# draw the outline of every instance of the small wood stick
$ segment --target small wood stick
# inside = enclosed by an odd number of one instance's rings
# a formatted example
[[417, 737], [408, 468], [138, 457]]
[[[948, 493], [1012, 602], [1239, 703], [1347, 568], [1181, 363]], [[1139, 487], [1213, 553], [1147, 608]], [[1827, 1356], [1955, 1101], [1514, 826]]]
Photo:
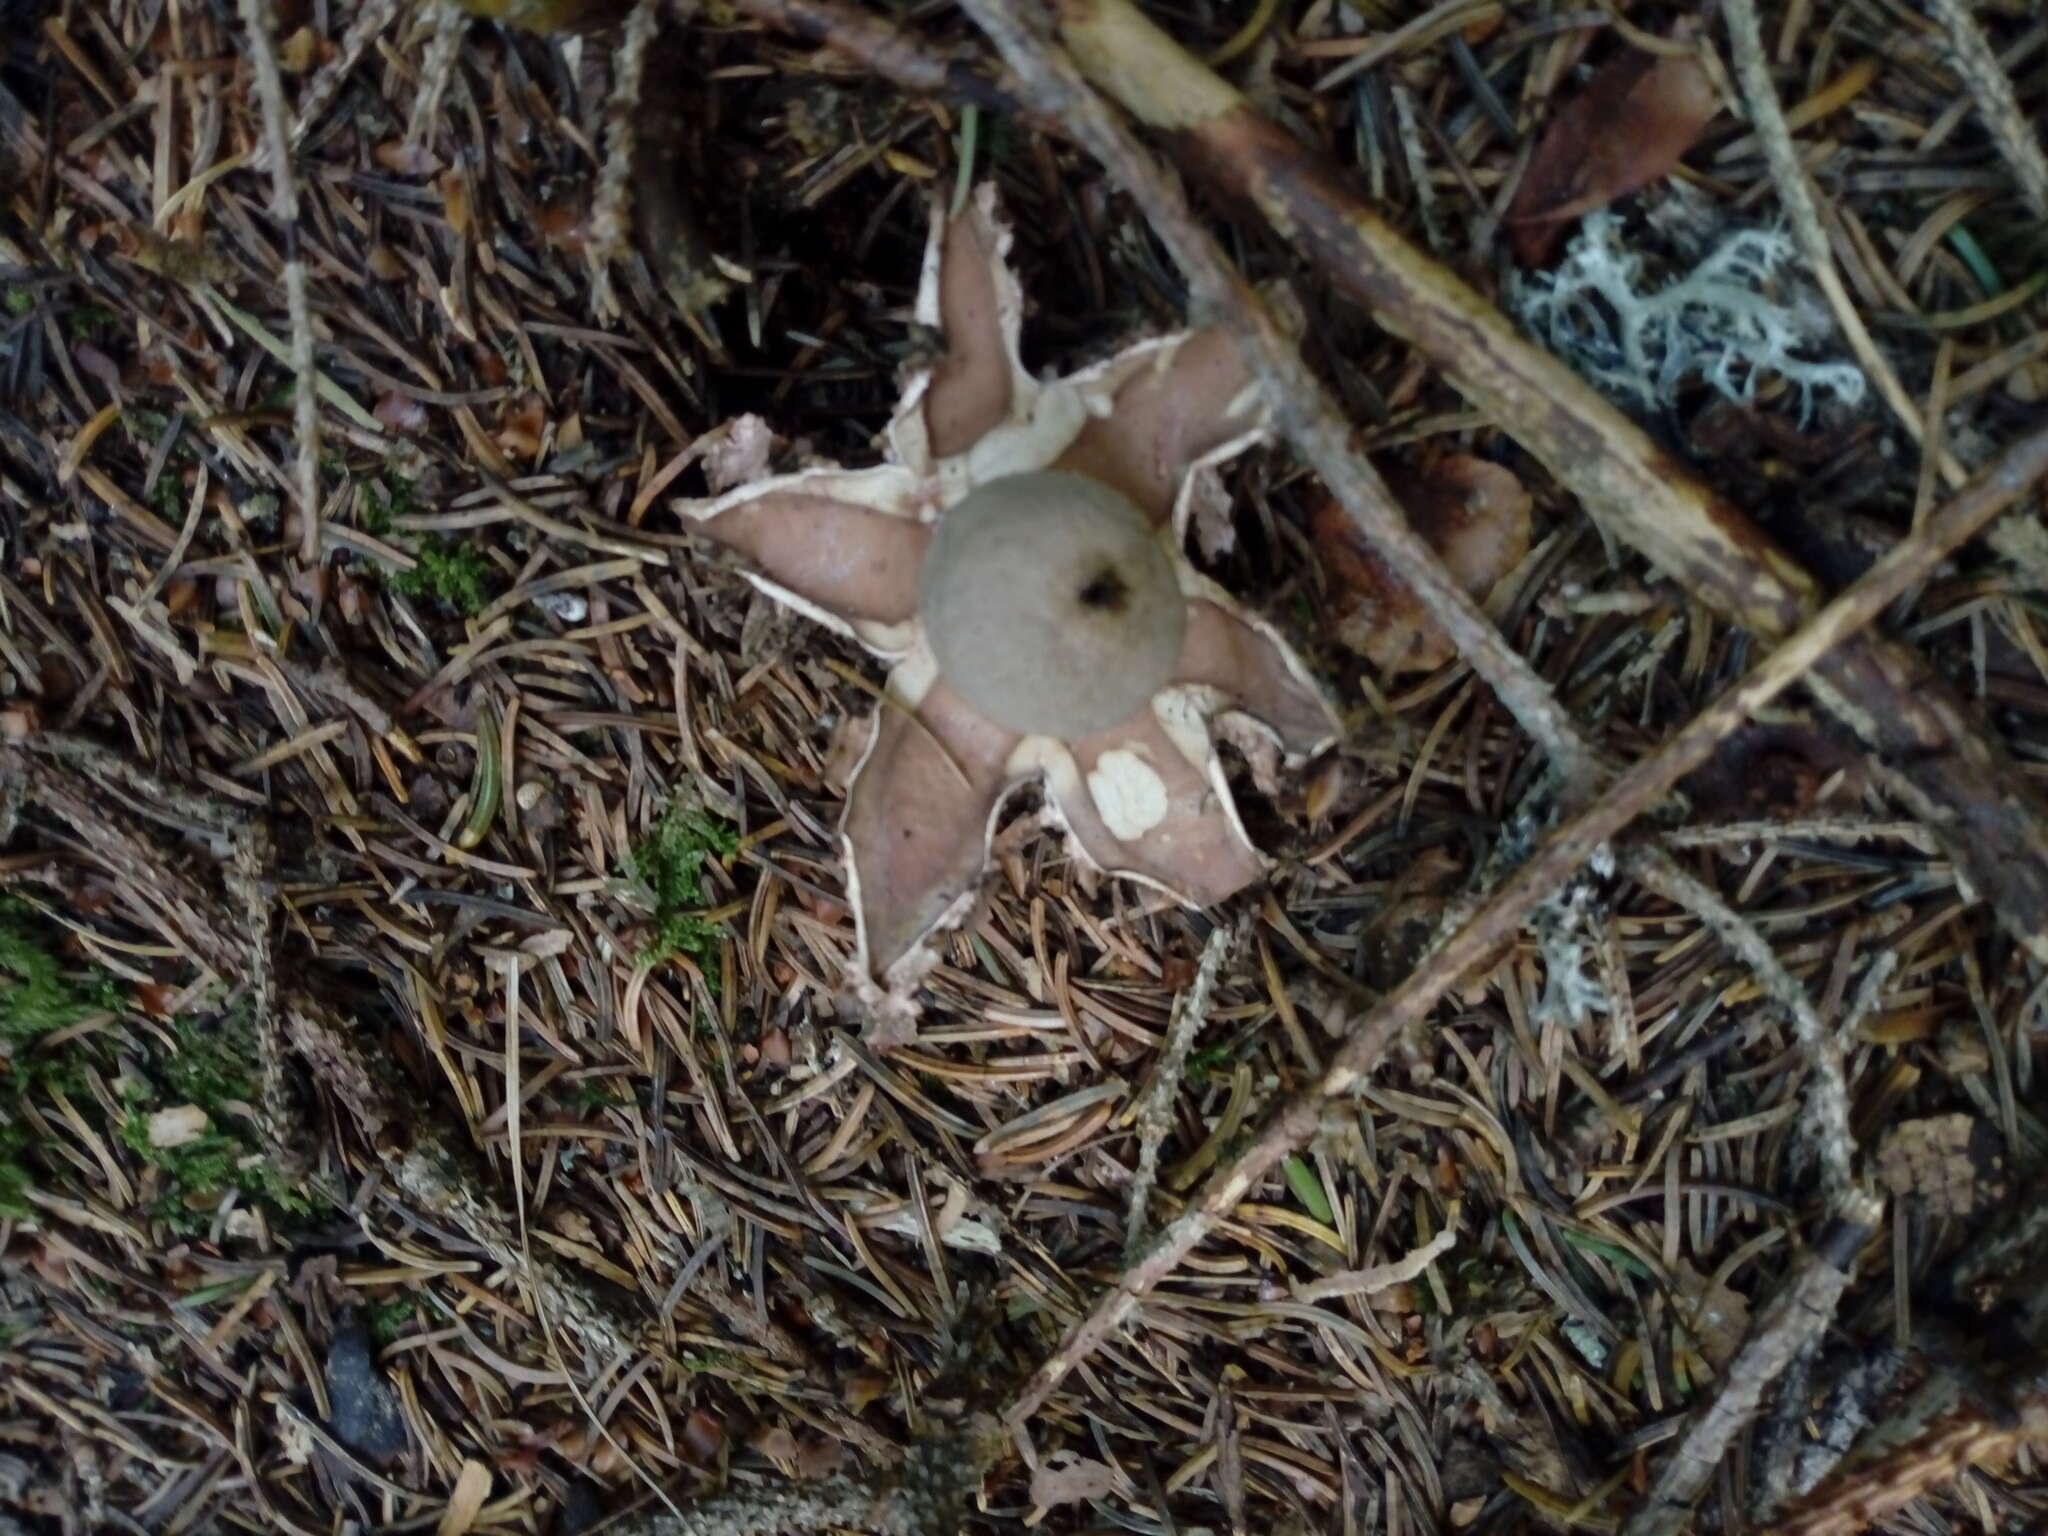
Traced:
[[2015, 174], [2025, 204], [2037, 220], [2048, 221], [2048, 156], [2030, 119], [2017, 100], [2013, 84], [1969, 7], [1960, 0], [1930, 0], [1930, 7], [1945, 29], [1952, 59], [2001, 154]]
[[601, 320], [618, 314], [618, 306], [611, 275], [611, 264], [625, 254], [633, 213], [631, 208], [632, 164], [636, 149], [635, 122], [640, 103], [647, 56], [660, 22], [661, 0], [636, 0], [614, 56], [614, 81], [605, 112], [605, 154], [594, 199], [588, 260], [593, 282], [592, 307]]
[[1859, 1191], [1846, 1200], [1842, 1215], [1833, 1222], [1781, 1292], [1757, 1318], [1721, 1380], [1691, 1416], [1679, 1443], [1664, 1461], [1646, 1503], [1623, 1527], [1623, 1536], [1673, 1536], [1691, 1526], [1693, 1505], [1711, 1481], [1732, 1441], [1753, 1416], [1767, 1387], [1830, 1321], [1853, 1272], [1856, 1256], [1882, 1216], [1881, 1202]]
[[1149, 1225], [1148, 1206], [1156, 1182], [1159, 1148], [1172, 1124], [1171, 1106], [1183, 1078], [1188, 1052], [1208, 1013], [1210, 998], [1223, 964], [1240, 935], [1241, 926], [1235, 924], [1216, 927], [1208, 937], [1190, 984], [1176, 997], [1169, 1026], [1150, 1080], [1138, 1104], [1139, 1157], [1130, 1188], [1126, 1223], [1125, 1260], [1135, 1257]]
[[[1841, 280], [1805, 168], [1800, 160], [1765, 58], [1754, 0], [1726, 0], [1722, 10], [1727, 23], [1735, 72], [1795, 239], [1813, 277], [1821, 289], [1854, 356], [1914, 441], [1923, 439], [1922, 415], [1905, 391], [1889, 361], [1878, 350]], [[1960, 485], [1966, 474], [1954, 458], [1936, 448], [1936, 463], [1950, 488]]]
[[408, 119], [406, 142], [431, 146], [431, 136], [439, 113], [441, 100], [454, 73], [456, 61], [468, 27], [468, 16], [447, 0], [429, 0], [424, 12], [431, 28], [420, 66], [420, 86]]
[[319, 432], [313, 338], [305, 265], [299, 248], [297, 189], [290, 156], [290, 114], [284, 96], [282, 75], [271, 30], [270, 7], [262, 0], [239, 0], [239, 11], [248, 37], [263, 130], [264, 154], [273, 181], [272, 212], [279, 225], [284, 249], [284, 269], [290, 336], [290, 361], [294, 379], [294, 423], [296, 446], [294, 489], [300, 517], [300, 559], [310, 565], [319, 555], [321, 506], [318, 484]]
[[304, 140], [324, 113], [345, 79], [352, 72], [371, 43], [398, 14], [402, 0], [365, 0], [341, 41], [336, 56], [321, 66], [308, 81], [302, 91], [291, 134], [291, 143], [295, 147]]
[[1823, 1189], [1830, 1212], [1839, 1212], [1853, 1189], [1854, 1138], [1850, 1125], [1848, 1094], [1839, 1037], [1824, 1024], [1805, 987], [1790, 973], [1757, 928], [1660, 850], [1638, 850], [1629, 861], [1630, 871], [1650, 889], [1700, 918], [1732, 953], [1749, 967], [1772, 1000], [1790, 1016], [1796, 1041], [1812, 1073], [1809, 1102], [1813, 1115], [1812, 1132], [1819, 1153]]

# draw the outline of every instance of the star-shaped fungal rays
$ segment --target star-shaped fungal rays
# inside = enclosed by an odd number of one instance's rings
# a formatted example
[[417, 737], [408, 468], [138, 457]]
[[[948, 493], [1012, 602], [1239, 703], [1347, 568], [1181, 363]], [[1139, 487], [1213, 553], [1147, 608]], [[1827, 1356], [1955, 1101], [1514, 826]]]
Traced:
[[1266, 865], [1243, 831], [1212, 742], [1211, 721], [1226, 711], [1250, 721], [1296, 763], [1329, 743], [1335, 731], [1327, 703], [1287, 645], [1190, 565], [1182, 552], [1195, 471], [1238, 454], [1265, 431], [1265, 406], [1227, 337], [1206, 331], [1141, 342], [1072, 377], [1039, 383], [1023, 371], [1017, 350], [1022, 297], [1005, 261], [1009, 238], [986, 185], [953, 217], [935, 209], [917, 303], [917, 319], [940, 330], [948, 350], [910, 379], [889, 431], [889, 463], [867, 470], [817, 469], [762, 480], [709, 500], [678, 502], [680, 514], [741, 555], [762, 590], [857, 640], [891, 663], [883, 705], [852, 783], [841, 829], [858, 929], [860, 979], [904, 999], [924, 968], [921, 940], [965, 912], [988, 861], [993, 820], [1007, 794], [1035, 777], [1078, 850], [1101, 869], [1147, 881], [1190, 903], [1214, 903], [1260, 877]]

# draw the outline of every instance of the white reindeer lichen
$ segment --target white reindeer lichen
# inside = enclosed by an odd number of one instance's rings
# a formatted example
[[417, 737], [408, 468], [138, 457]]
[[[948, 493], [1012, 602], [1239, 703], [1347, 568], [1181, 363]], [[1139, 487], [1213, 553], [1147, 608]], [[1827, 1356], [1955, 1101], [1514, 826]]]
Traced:
[[1601, 210], [1587, 216], [1557, 270], [1519, 278], [1512, 287], [1510, 301], [1523, 325], [1616, 402], [1650, 413], [1668, 407], [1685, 381], [1698, 377], [1732, 400], [1750, 400], [1766, 378], [1779, 378], [1799, 391], [1802, 418], [1810, 415], [1817, 393], [1827, 393], [1850, 407], [1861, 403], [1867, 383], [1856, 365], [1811, 358], [1833, 335], [1828, 309], [1793, 268], [1795, 249], [1789, 236], [1771, 229], [1748, 228], [1729, 231], [1687, 275], [1649, 292], [1642, 256], [1625, 245], [1620, 218]]

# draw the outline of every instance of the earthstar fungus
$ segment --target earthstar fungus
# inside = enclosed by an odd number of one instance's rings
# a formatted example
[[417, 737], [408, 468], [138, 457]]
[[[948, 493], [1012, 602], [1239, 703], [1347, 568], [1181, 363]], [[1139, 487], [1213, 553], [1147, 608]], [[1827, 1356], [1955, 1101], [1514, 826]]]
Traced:
[[889, 428], [887, 462], [871, 469], [814, 468], [759, 480], [710, 499], [677, 502], [679, 514], [744, 558], [749, 578], [764, 592], [861, 643], [890, 664], [883, 705], [849, 788], [841, 830], [858, 938], [857, 978], [872, 1000], [904, 1003], [931, 961], [921, 941], [967, 912], [987, 864], [996, 815], [1011, 792], [1035, 778], [1076, 851], [1103, 870], [1144, 881], [1188, 903], [1215, 903], [1257, 879], [1267, 867], [1240, 823], [1211, 735], [1219, 716], [1247, 725], [1292, 764], [1330, 744], [1335, 724], [1325, 699], [1285, 642], [1190, 565], [1182, 550], [1199, 475], [1262, 437], [1267, 409], [1230, 339], [1210, 330], [1145, 340], [1067, 378], [1038, 382], [1018, 359], [1022, 296], [1005, 260], [1009, 239], [986, 184], [951, 218], [935, 204], [915, 317], [943, 334], [945, 354], [911, 374]]

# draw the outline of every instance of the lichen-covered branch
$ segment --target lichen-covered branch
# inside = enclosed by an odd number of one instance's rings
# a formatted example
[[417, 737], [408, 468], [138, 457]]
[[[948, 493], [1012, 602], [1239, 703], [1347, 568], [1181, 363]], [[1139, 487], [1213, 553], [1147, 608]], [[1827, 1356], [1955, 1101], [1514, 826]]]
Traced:
[[259, 0], [240, 0], [241, 15], [248, 40], [262, 125], [264, 149], [272, 182], [272, 211], [280, 230], [287, 301], [290, 363], [294, 381], [294, 424], [295, 446], [293, 486], [300, 519], [300, 559], [310, 565], [319, 558], [321, 505], [318, 481], [319, 433], [313, 333], [305, 264], [298, 243], [298, 195], [295, 175], [290, 160], [291, 116], [283, 95], [282, 74], [272, 31], [272, 7]]
[[1758, 1317], [1720, 1381], [1690, 1417], [1678, 1445], [1664, 1459], [1645, 1505], [1624, 1525], [1623, 1536], [1673, 1536], [1691, 1526], [1693, 1507], [1710, 1482], [1733, 1440], [1754, 1415], [1766, 1389], [1802, 1349], [1827, 1326], [1853, 1273], [1856, 1256], [1882, 1216], [1881, 1204], [1873, 1197], [1856, 1193], [1802, 1262], [1789, 1282]]
[[1242, 931], [1236, 926], [1214, 928], [1205, 944], [1192, 981], [1175, 999], [1172, 1016], [1150, 1080], [1139, 1102], [1136, 1118], [1139, 1141], [1138, 1158], [1128, 1196], [1125, 1248], [1127, 1260], [1139, 1252], [1149, 1224], [1150, 1199], [1156, 1183], [1159, 1149], [1173, 1124], [1172, 1107], [1181, 1086], [1190, 1047], [1208, 1015], [1211, 995], [1222, 967]]
[[1853, 1189], [1855, 1145], [1840, 1040], [1824, 1023], [1805, 987], [1794, 977], [1756, 927], [1661, 850], [1641, 850], [1630, 860], [1630, 871], [1653, 891], [1698, 916], [1753, 973], [1771, 999], [1787, 1014], [1811, 1075], [1806, 1097], [1812, 1113], [1808, 1128], [1818, 1154], [1823, 1192], [1830, 1212], [1839, 1211]]
[[1929, 8], [1943, 25], [1951, 58], [1963, 79], [1994, 143], [2012, 170], [2027, 208], [2037, 220], [2048, 221], [2048, 157], [2034, 123], [2019, 103], [2012, 81], [1965, 0], [1929, 0]]

